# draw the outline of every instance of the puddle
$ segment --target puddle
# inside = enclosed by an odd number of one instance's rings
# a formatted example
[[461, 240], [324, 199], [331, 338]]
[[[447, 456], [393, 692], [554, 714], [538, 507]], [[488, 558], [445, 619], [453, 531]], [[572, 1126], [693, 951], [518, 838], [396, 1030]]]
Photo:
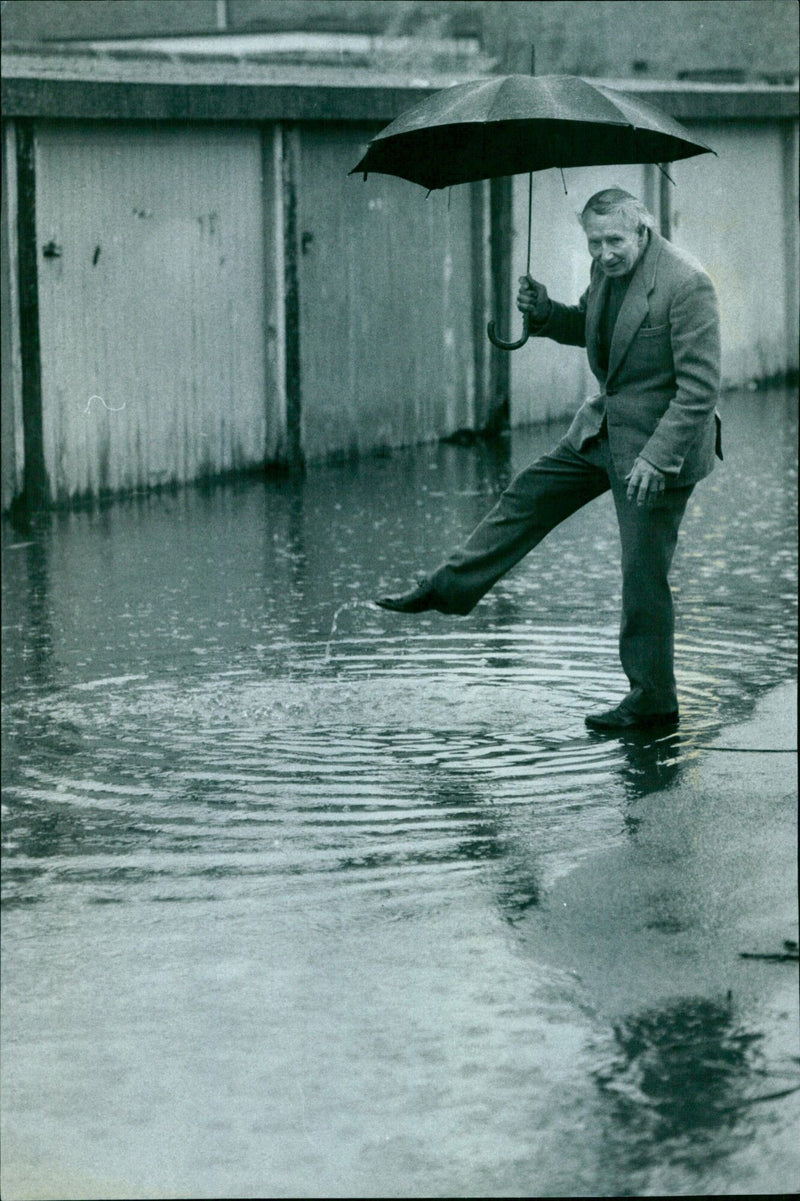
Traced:
[[[546, 907], [551, 888], [586, 860], [636, 837], [639, 801], [685, 781], [719, 730], [750, 715], [759, 698], [796, 671], [796, 398], [783, 392], [725, 397], [726, 461], [692, 496], [674, 568], [681, 728], [665, 737], [601, 740], [585, 732], [583, 714], [614, 702], [625, 690], [616, 648], [621, 583], [614, 511], [607, 497], [574, 517], [501, 583], [469, 618], [385, 614], [370, 598], [407, 586], [470, 531], [511, 476], [564, 430], [515, 432], [510, 448], [426, 446], [349, 466], [311, 470], [303, 480], [255, 482], [122, 503], [97, 512], [52, 516], [24, 546], [6, 529], [4, 601], [5, 1103], [17, 1179], [102, 1179], [127, 1196], [387, 1195], [624, 1195], [661, 1180], [683, 1193], [735, 1189], [743, 1140], [775, 1158], [773, 1110], [751, 1103], [763, 1081], [757, 1029], [706, 997], [630, 1015], [613, 1031], [586, 1008], [579, 981], [560, 964], [539, 959], [520, 933]], [[681, 938], [697, 917], [676, 918], [666, 901], [652, 936]], [[691, 1108], [698, 1072], [719, 1103], [696, 1115]], [[699, 1040], [705, 1059], [686, 1076], [682, 1049]], [[770, 1173], [751, 1176], [767, 1192]]]

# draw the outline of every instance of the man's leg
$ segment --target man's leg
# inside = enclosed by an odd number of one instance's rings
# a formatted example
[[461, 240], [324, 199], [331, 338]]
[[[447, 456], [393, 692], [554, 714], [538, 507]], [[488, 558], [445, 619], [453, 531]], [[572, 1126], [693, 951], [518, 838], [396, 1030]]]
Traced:
[[468, 614], [494, 583], [541, 541], [553, 528], [584, 505], [609, 489], [608, 475], [601, 461], [589, 451], [580, 455], [562, 440], [554, 449], [517, 475], [490, 512], [472, 533], [467, 542], [426, 580], [436, 596], [436, 607], [447, 613]]
[[668, 575], [676, 546], [679, 528], [693, 487], [667, 489], [652, 508], [627, 500], [625, 483], [612, 476], [612, 489], [617, 512], [622, 549], [623, 594], [619, 649], [621, 663], [630, 683], [630, 691], [621, 704], [625, 710], [643, 716], [677, 714], [678, 706], [673, 662], [674, 650], [674, 612]]

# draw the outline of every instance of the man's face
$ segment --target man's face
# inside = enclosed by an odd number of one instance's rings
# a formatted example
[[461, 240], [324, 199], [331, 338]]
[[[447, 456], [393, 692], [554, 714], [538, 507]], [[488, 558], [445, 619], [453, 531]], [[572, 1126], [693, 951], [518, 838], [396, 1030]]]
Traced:
[[646, 239], [646, 230], [637, 231], [628, 218], [622, 215], [613, 213], [602, 215], [589, 212], [586, 217], [584, 229], [587, 237], [589, 252], [607, 276], [612, 277], [624, 276], [633, 270], [644, 247]]

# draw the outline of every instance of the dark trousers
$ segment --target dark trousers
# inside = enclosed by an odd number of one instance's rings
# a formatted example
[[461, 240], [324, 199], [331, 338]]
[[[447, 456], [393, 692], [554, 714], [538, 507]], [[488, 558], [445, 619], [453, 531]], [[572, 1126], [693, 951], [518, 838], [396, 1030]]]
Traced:
[[549, 453], [518, 474], [465, 544], [428, 578], [444, 612], [467, 615], [486, 592], [556, 526], [581, 507], [611, 489], [616, 509], [621, 540], [623, 587], [619, 648], [621, 664], [631, 686], [624, 705], [636, 713], [663, 713], [678, 709], [674, 670], [674, 612], [668, 577], [681, 521], [693, 486], [667, 489], [653, 507], [640, 506], [626, 498], [627, 484], [615, 474], [606, 436], [593, 439], [579, 454], [563, 440]]

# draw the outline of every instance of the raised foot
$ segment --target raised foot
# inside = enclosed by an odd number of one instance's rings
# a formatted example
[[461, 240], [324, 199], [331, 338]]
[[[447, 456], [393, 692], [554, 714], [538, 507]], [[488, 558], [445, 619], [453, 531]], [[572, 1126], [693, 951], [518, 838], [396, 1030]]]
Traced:
[[374, 600], [377, 605], [388, 610], [404, 613], [418, 613], [438, 608], [438, 598], [426, 581], [420, 581], [415, 587], [404, 593], [393, 596], [385, 596]]

